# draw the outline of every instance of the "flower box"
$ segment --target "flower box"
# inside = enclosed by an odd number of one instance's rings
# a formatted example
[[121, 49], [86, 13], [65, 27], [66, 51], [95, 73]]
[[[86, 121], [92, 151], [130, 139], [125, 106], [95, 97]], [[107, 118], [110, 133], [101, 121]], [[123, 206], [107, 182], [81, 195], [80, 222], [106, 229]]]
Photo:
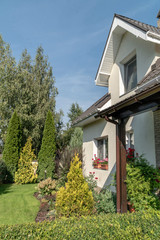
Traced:
[[97, 164], [93, 165], [95, 169], [99, 169], [108, 170], [108, 164]]

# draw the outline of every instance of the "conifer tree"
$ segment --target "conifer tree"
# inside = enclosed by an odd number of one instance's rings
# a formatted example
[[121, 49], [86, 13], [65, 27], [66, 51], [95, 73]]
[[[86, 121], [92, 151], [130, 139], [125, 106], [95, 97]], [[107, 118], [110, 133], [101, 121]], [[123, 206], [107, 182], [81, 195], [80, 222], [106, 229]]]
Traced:
[[82, 148], [83, 138], [83, 132], [81, 128], [80, 127], [76, 127], [74, 130], [74, 131], [71, 137], [70, 144], [69, 144], [71, 148], [75, 148], [78, 147]]
[[14, 180], [14, 176], [17, 169], [20, 152], [21, 142], [21, 130], [19, 117], [17, 115], [16, 111], [15, 111], [12, 116], [11, 120], [10, 120], [7, 132], [6, 141], [4, 147], [3, 156], [3, 160], [5, 161], [7, 168], [8, 181], [12, 181], [11, 182]]
[[40, 151], [38, 155], [38, 178], [41, 180], [45, 178], [46, 176], [46, 178], [51, 177], [52, 179], [54, 174], [55, 168], [55, 152], [56, 148], [55, 137], [55, 126], [53, 117], [51, 112], [49, 111], [48, 111], [44, 128], [43, 134], [42, 143]]
[[81, 163], [79, 159], [78, 155], [75, 155], [71, 164], [70, 170], [67, 176], [68, 181], [65, 185], [65, 187], [61, 187], [57, 193], [56, 202], [56, 211], [59, 216], [65, 216], [67, 217], [73, 215], [79, 216], [84, 215], [88, 215], [92, 213], [94, 205], [94, 202], [92, 193], [89, 189], [88, 183], [85, 180], [82, 173]]
[[32, 163], [36, 158], [36, 157], [32, 149], [32, 141], [31, 137], [29, 137], [25, 145], [22, 150], [18, 164], [18, 169], [16, 173], [15, 174], [15, 183], [19, 184], [23, 184], [36, 182], [37, 178], [37, 174], [35, 173], [35, 169]]

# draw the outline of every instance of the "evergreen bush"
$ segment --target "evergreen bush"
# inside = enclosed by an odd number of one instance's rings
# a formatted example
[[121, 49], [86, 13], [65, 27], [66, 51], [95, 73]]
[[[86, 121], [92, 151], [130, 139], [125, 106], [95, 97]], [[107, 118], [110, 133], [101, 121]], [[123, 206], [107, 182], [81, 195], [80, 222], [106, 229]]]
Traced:
[[55, 169], [55, 161], [54, 163], [55, 157], [56, 144], [55, 141], [55, 126], [52, 114], [50, 111], [48, 111], [44, 128], [43, 134], [42, 143], [40, 151], [38, 155], [38, 176], [39, 180], [42, 180], [49, 177], [53, 178]]
[[31, 137], [29, 137], [20, 155], [20, 158], [18, 164], [18, 169], [16, 173], [15, 174], [15, 183], [20, 184], [32, 183], [36, 182], [37, 178], [37, 173], [36, 175], [35, 170], [33, 166], [32, 162], [35, 161], [36, 157], [32, 149], [32, 141]]
[[82, 173], [81, 163], [79, 159], [78, 155], [75, 155], [71, 164], [70, 170], [67, 176], [68, 181], [65, 185], [65, 187], [61, 187], [57, 193], [56, 201], [56, 205], [55, 205], [58, 216], [64, 216], [68, 217], [74, 215], [78, 216], [91, 214], [93, 211], [94, 203], [93, 196], [91, 190], [89, 190], [88, 184], [85, 180]]
[[0, 184], [5, 182], [6, 179], [7, 169], [5, 162], [2, 160], [0, 160]]
[[15, 172], [16, 172], [18, 166], [18, 162], [20, 153], [21, 141], [21, 130], [19, 117], [18, 117], [16, 112], [14, 112], [9, 123], [6, 139], [4, 147], [3, 156], [3, 160], [5, 161], [7, 168], [7, 180], [10, 182], [14, 181]]
[[149, 164], [147, 160], [145, 159], [143, 155], [139, 156], [137, 154], [137, 156], [133, 158], [129, 157], [129, 161], [127, 164], [127, 181], [126, 179], [127, 187], [127, 196], [130, 203], [133, 204], [135, 209], [138, 210], [151, 208], [158, 209], [160, 208], [160, 203], [158, 197], [155, 193], [159, 188], [160, 190], [160, 171]]
[[151, 210], [149, 211], [138, 212], [131, 214], [130, 213], [124, 214], [106, 214], [95, 216], [86, 216], [79, 218], [71, 217], [73, 218], [64, 218], [53, 221], [44, 221], [40, 223], [34, 223], [10, 225], [0, 225], [0, 239], [10, 240], [12, 239], [21, 240], [21, 239], [48, 240], [50, 239], [55, 240], [105, 240], [159, 240], [160, 232], [160, 211]]
[[103, 190], [102, 191], [102, 192], [95, 194], [94, 197], [96, 204], [95, 203], [97, 213], [99, 214], [102, 213], [115, 213], [116, 211], [116, 206], [114, 202], [114, 200], [113, 193], [107, 188]]
[[81, 160], [82, 158], [82, 147], [73, 147], [75, 148], [68, 146], [60, 152], [59, 167], [59, 177], [57, 185], [59, 187], [65, 186], [65, 184], [67, 181], [67, 175], [69, 171], [70, 167], [70, 165], [75, 155], [76, 152]]

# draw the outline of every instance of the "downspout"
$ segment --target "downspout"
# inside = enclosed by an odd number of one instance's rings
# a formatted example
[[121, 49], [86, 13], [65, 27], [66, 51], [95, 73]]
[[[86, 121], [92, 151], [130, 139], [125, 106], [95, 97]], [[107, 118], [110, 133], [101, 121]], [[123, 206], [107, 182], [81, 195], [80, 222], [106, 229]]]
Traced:
[[119, 131], [119, 124], [118, 122], [111, 119], [106, 116], [104, 117], [106, 121], [111, 123], [115, 125], [116, 125], [116, 183], [117, 199], [117, 213], [121, 213], [121, 176], [120, 172], [121, 174], [120, 159], [120, 148]]

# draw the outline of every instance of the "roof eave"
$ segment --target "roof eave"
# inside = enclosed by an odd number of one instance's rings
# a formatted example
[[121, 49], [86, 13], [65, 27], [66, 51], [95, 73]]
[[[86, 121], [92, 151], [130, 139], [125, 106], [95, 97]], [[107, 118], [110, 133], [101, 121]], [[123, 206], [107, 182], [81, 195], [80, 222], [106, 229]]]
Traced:
[[79, 122], [74, 123], [74, 127], [83, 127], [96, 121], [97, 120], [96, 116], [97, 116], [98, 111], [95, 112], [91, 115], [90, 115], [85, 118], [78, 121]]
[[149, 87], [146, 89], [141, 91], [139, 90], [145, 86], [145, 84], [137, 88], [137, 93], [126, 99], [113, 105], [110, 107], [98, 113], [98, 117], [104, 117], [105, 115], [110, 116], [111, 116], [122, 109], [138, 101], [140, 101], [149, 96], [160, 91], [160, 76], [159, 79], [157, 78], [153, 80], [157, 83], [149, 88]]

